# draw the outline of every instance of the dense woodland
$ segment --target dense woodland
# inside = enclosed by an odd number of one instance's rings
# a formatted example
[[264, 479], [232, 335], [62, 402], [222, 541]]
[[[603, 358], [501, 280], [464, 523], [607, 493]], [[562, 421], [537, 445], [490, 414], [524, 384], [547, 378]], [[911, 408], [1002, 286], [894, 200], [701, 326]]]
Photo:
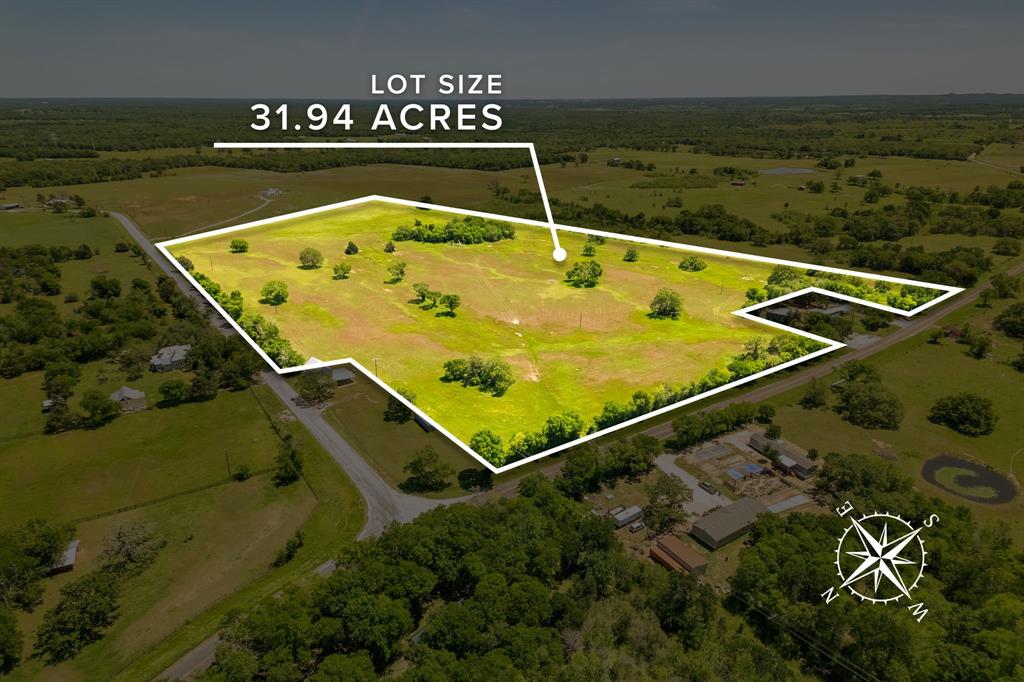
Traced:
[[[627, 679], [684, 680], [798, 680], [799, 671], [831, 679], [1011, 680], [1024, 664], [1024, 557], [1011, 547], [1002, 527], [978, 527], [968, 511], [920, 496], [888, 463], [862, 456], [828, 456], [817, 494], [830, 506], [850, 499], [859, 509], [892, 508], [917, 524], [933, 512], [942, 519], [927, 535], [931, 573], [920, 590], [931, 610], [921, 625], [903, 611], [859, 607], [849, 595], [827, 604], [819, 596], [836, 578], [830, 555], [820, 548], [833, 545], [844, 521], [834, 515], [763, 516], [758, 523], [727, 594], [719, 596], [706, 584], [629, 556], [614, 535], [609, 520], [588, 515], [573, 493], [595, 490], [616, 477], [640, 474], [652, 465], [650, 457], [635, 459], [639, 467], [607, 466], [618, 454], [583, 447], [569, 456], [564, 477], [552, 482], [536, 475], [521, 482], [520, 497], [476, 507], [463, 505], [439, 509], [342, 552], [337, 573], [267, 599], [252, 610], [229, 614], [215, 663], [203, 679], [228, 681], [261, 678], [280, 680], [372, 679], [388, 670], [404, 680]], [[724, 426], [757, 418], [753, 408], [724, 417]]]

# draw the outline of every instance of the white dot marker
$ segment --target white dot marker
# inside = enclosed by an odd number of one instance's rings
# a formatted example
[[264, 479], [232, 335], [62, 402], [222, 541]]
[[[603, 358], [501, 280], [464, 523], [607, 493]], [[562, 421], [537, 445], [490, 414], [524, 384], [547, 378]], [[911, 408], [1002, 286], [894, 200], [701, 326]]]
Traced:
[[553, 259], [558, 262], [564, 262], [567, 258], [567, 252], [563, 247], [555, 248], [552, 254]]

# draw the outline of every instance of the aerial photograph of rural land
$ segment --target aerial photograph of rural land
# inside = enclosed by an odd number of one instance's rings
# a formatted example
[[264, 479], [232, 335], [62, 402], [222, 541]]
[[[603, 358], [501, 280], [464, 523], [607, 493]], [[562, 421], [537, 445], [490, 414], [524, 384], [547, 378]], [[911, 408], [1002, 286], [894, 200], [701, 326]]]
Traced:
[[363, 3], [84, 3], [12, 0], [0, 18], [0, 427], [0, 680], [69, 682], [588, 681], [1024, 682], [1024, 315], [1024, 6], [1013, 2], [677, 2]]

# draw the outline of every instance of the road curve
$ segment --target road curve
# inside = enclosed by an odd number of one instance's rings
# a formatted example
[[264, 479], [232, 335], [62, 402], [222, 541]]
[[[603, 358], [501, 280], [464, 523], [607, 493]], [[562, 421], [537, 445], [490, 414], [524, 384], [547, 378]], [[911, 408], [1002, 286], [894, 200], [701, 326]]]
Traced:
[[[440, 500], [431, 499], [405, 494], [393, 489], [373, 468], [323, 417], [317, 408], [304, 406], [293, 389], [282, 377], [272, 370], [266, 370], [260, 374], [262, 380], [281, 400], [353, 482], [359, 490], [366, 503], [365, 522], [357, 537], [361, 539], [378, 535], [393, 523], [407, 522], [430, 509], [469, 500], [472, 496]], [[181, 290], [209, 312], [211, 324], [227, 336], [236, 333], [232, 327], [223, 324], [220, 316], [194, 288], [180, 274], [130, 218], [120, 213], [110, 212], [146, 253]], [[215, 633], [186, 654], [156, 678], [169, 680], [184, 679], [209, 667], [213, 660], [220, 639]], [[333, 571], [333, 562], [326, 562], [315, 570], [319, 575]]]

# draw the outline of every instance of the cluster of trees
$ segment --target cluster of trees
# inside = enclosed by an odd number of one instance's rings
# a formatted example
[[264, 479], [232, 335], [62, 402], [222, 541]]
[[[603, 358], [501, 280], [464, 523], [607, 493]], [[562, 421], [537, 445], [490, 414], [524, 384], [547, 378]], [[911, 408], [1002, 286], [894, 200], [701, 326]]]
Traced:
[[99, 559], [99, 568], [76, 579], [63, 587], [56, 605], [45, 614], [36, 634], [35, 653], [52, 665], [72, 658], [88, 645], [102, 638], [105, 630], [115, 622], [118, 617], [120, 594], [124, 580], [140, 574], [153, 563], [165, 542], [151, 527], [142, 523], [118, 526], [105, 540]]
[[605, 165], [650, 172], [656, 170], [656, 165], [653, 163], [646, 163], [640, 160], [612, 158], [607, 161]]
[[515, 383], [511, 366], [506, 362], [498, 359], [484, 360], [476, 356], [463, 359], [462, 357], [444, 362], [444, 373], [440, 381], [461, 383], [465, 387], [477, 387], [482, 391], [497, 396], [501, 396]]
[[765, 424], [770, 423], [774, 417], [774, 410], [770, 405], [741, 402], [729, 405], [719, 410], [682, 415], [673, 422], [673, 436], [667, 443], [672, 449], [683, 450], [755, 422]]
[[942, 424], [964, 435], [975, 437], [992, 433], [999, 418], [995, 413], [990, 399], [968, 392], [963, 392], [944, 397], [936, 401], [929, 412], [929, 420], [935, 423]]
[[469, 444], [474, 451], [495, 465], [499, 466], [574, 440], [580, 437], [584, 430], [584, 422], [576, 412], [570, 410], [549, 417], [542, 428], [535, 432], [518, 432], [510, 438], [507, 447], [501, 437], [488, 429], [480, 430], [473, 435]]
[[566, 272], [566, 279], [572, 286], [580, 288], [592, 288], [597, 285], [604, 269], [595, 261], [575, 262], [572, 267]]
[[[188, 361], [196, 374], [189, 388], [189, 399], [211, 398], [219, 388], [240, 389], [250, 385], [258, 364], [250, 349], [238, 340], [223, 339], [210, 328], [192, 301], [181, 293], [170, 278], [158, 276], [155, 287], [148, 279], [136, 278], [127, 285], [117, 278], [99, 274], [91, 279], [88, 296], [71, 313], [61, 314], [55, 304], [45, 298], [18, 290], [12, 311], [0, 319], [0, 375], [10, 378], [29, 371], [44, 370], [43, 388], [49, 402], [45, 430], [51, 433], [77, 428], [98, 428], [120, 415], [120, 407], [100, 391], [91, 388], [82, 392], [76, 407], [71, 401], [81, 377], [80, 364], [103, 359], [115, 359], [130, 379], [141, 377], [148, 367], [149, 357], [162, 346], [186, 343], [193, 345]], [[169, 389], [180, 403], [185, 392], [176, 385]], [[216, 293], [230, 310], [232, 298], [216, 289]], [[31, 246], [27, 253], [49, 254], [51, 249]]]
[[1014, 303], [997, 315], [993, 322], [993, 327], [1010, 337], [1021, 339], [1024, 338], [1024, 303]]
[[471, 216], [466, 216], [461, 218], [456, 218], [441, 226], [432, 223], [424, 224], [417, 219], [412, 226], [400, 226], [391, 234], [394, 241], [412, 241], [436, 243], [476, 244], [516, 238], [514, 224]]
[[628, 403], [606, 402], [601, 413], [593, 419], [590, 432], [597, 431], [700, 394], [712, 389], [807, 354], [821, 347], [819, 343], [802, 337], [777, 337], [765, 338], [759, 337], [748, 341], [743, 352], [732, 358], [725, 369], [714, 368], [697, 380], [679, 387], [662, 386], [652, 394], [645, 391], [636, 391]]
[[623, 478], [637, 480], [652, 470], [655, 458], [663, 452], [664, 446], [659, 439], [642, 433], [630, 439], [616, 440], [603, 450], [589, 444], [570, 450], [566, 456], [564, 465], [556, 483], [564, 493], [577, 500]]
[[[250, 310], [245, 310], [242, 294], [237, 289], [226, 293], [221, 286], [201, 272], [193, 271], [192, 275], [201, 286], [210, 294], [253, 340], [257, 345], [281, 367], [300, 365], [304, 363], [304, 358], [293, 349], [289, 341], [281, 336], [279, 328], [260, 314]], [[261, 292], [264, 301], [273, 305], [278, 305], [286, 301], [288, 296], [287, 284], [282, 281], [271, 281], [265, 284]], [[253, 374], [258, 367], [258, 363], [253, 366]]]
[[976, 284], [981, 275], [990, 270], [992, 266], [991, 260], [982, 249], [975, 247], [957, 246], [947, 250], [927, 253], [922, 246], [909, 247], [905, 248], [895, 243], [887, 243], [879, 246], [860, 245], [850, 252], [848, 260], [850, 266], [875, 270], [893, 270], [917, 276], [928, 281], [966, 287]]
[[62, 290], [60, 263], [75, 260], [86, 260], [92, 258], [97, 251], [86, 243], [74, 248], [62, 245], [46, 246], [36, 244], [19, 247], [0, 247], [0, 303], [10, 303], [27, 296], [54, 296], [60, 294]]
[[751, 287], [746, 293], [747, 300], [752, 303], [762, 302], [795, 291], [812, 286], [905, 310], [910, 310], [936, 297], [939, 293], [937, 290], [879, 281], [871, 282], [863, 278], [813, 270], [804, 270], [788, 266], [775, 266], [764, 287]]
[[[837, 399], [833, 409], [846, 420], [855, 425], [867, 429], [882, 429], [895, 430], [899, 428], [904, 416], [904, 407], [898, 397], [882, 385], [881, 378], [876, 368], [858, 361], [850, 361], [841, 366], [839, 370], [840, 378], [834, 386]], [[818, 405], [813, 405], [820, 401], [816, 398], [808, 398], [806, 393], [802, 402], [806, 406], [828, 407], [828, 397]], [[820, 384], [807, 389], [820, 393]]]
[[[845, 592], [829, 603], [820, 596], [824, 588], [836, 584], [835, 557], [829, 550], [849, 522], [833, 514], [762, 515], [752, 530], [751, 539], [741, 553], [739, 569], [731, 580], [732, 593], [763, 640], [787, 657], [801, 661], [806, 672], [832, 679], [848, 678], [850, 669], [867, 671], [879, 679], [928, 679], [956, 681], [1010, 679], [1024, 662], [1021, 633], [1024, 621], [1024, 557], [1011, 541], [1005, 524], [980, 527], [965, 507], [954, 508], [937, 499], [924, 497], [888, 462], [872, 456], [829, 453], [818, 475], [816, 494], [825, 505], [835, 509], [849, 500], [858, 511], [887, 510], [919, 526], [934, 512], [941, 520], [925, 530], [928, 555], [927, 577], [913, 593], [914, 602], [924, 601], [929, 612], [921, 624], [904, 608], [888, 609], [866, 608]], [[814, 638], [816, 646], [806, 646], [806, 637]]]
[[228, 616], [214, 663], [201, 680], [254, 679], [369, 680], [392, 673], [404, 680], [479, 679], [673, 679], [788, 680], [796, 677], [783, 660], [745, 631], [729, 625], [712, 589], [699, 581], [628, 557], [607, 520], [594, 518], [541, 476], [523, 480], [519, 498], [480, 506], [458, 505], [435, 510], [344, 552], [337, 573], [268, 598], [255, 607]]
[[435, 308], [439, 305], [443, 306], [448, 309], [448, 315], [454, 317], [455, 311], [461, 304], [461, 298], [458, 294], [448, 293], [446, 294], [436, 290], [431, 289], [429, 285], [425, 283], [417, 283], [413, 285], [413, 289], [416, 294], [415, 303], [423, 305], [429, 303], [429, 308]]

